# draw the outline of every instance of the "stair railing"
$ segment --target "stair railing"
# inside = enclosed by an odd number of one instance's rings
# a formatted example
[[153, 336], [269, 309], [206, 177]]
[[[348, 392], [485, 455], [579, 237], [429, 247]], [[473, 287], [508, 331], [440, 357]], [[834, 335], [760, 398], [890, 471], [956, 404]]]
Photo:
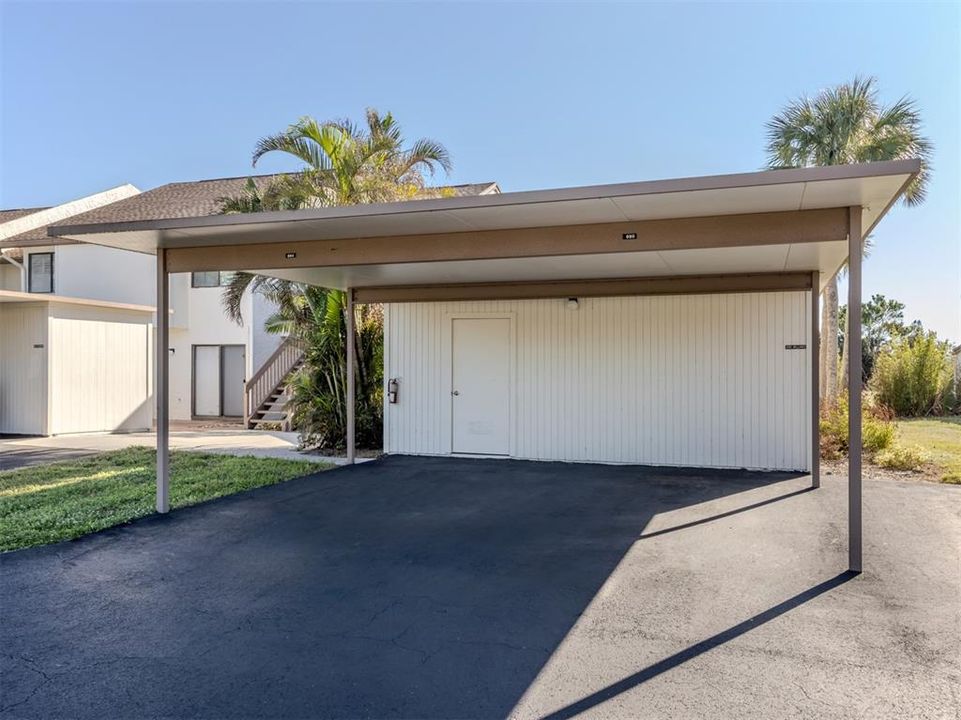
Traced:
[[299, 344], [288, 337], [281, 344], [245, 384], [244, 397], [244, 419], [245, 427], [251, 427], [250, 420], [261, 408], [266, 400], [270, 398], [303, 356], [303, 351]]

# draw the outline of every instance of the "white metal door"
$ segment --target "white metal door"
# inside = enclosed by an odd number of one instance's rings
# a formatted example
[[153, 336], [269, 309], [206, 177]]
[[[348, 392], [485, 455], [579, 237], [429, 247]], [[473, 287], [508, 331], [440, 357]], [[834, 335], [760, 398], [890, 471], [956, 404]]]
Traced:
[[13, 434], [38, 435], [47, 433], [47, 397], [48, 369], [47, 340], [48, 316], [46, 307], [30, 304], [21, 306], [11, 303], [0, 306], [0, 432]]
[[223, 415], [230, 417], [239, 417], [243, 416], [245, 369], [245, 347], [241, 345], [223, 346], [222, 381], [222, 397]]
[[456, 453], [507, 455], [510, 450], [511, 361], [511, 319], [507, 317], [486, 318], [451, 318], [452, 363], [452, 451]]
[[199, 346], [194, 346], [194, 402], [193, 415], [203, 417], [215, 417], [221, 415], [221, 359], [220, 346]]

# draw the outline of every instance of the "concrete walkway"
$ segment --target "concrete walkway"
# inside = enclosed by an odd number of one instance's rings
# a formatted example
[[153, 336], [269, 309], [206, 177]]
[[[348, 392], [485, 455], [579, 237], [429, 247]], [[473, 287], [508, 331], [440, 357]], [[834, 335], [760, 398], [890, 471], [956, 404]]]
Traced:
[[[64, 460], [136, 446], [156, 447], [156, 434], [150, 433], [109, 434], [105, 433], [63, 435], [51, 437], [0, 437], [0, 470]], [[191, 451], [345, 464], [346, 458], [324, 456], [298, 452], [297, 433], [237, 429], [192, 429], [172, 431], [170, 445], [173, 450]]]

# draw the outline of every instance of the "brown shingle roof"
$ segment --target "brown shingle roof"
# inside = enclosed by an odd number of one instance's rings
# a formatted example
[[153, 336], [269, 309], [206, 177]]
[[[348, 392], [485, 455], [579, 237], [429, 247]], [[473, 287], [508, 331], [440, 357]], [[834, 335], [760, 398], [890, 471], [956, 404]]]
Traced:
[[47, 226], [41, 226], [23, 232], [0, 241], [0, 246], [5, 247], [20, 247], [40, 244], [44, 245], [57, 244], [63, 244], [63, 238], [51, 238], [47, 232]]
[[[250, 175], [188, 182], [171, 183], [65, 219], [51, 225], [32, 229], [0, 241], [0, 247], [24, 247], [71, 243], [76, 241], [50, 237], [46, 228], [64, 224], [74, 225], [194, 217], [219, 214], [221, 198], [242, 194]], [[497, 183], [489, 182], [426, 189], [418, 198], [442, 197], [446, 194], [458, 197], [500, 192]], [[0, 223], [40, 210], [45, 208], [0, 211]], [[253, 176], [255, 183], [262, 188], [283, 174]]]
[[[126, 222], [208, 216], [219, 214], [221, 198], [239, 195], [243, 192], [249, 176], [171, 183], [75, 216], [53, 225], [72, 225]], [[449, 190], [456, 197], [499, 192], [495, 182], [450, 186]], [[253, 176], [255, 183], [262, 188], [283, 174]], [[441, 197], [447, 188], [427, 188], [420, 197]]]
[[21, 217], [48, 209], [47, 207], [38, 207], [36, 208], [24, 208], [18, 209], [0, 210], [0, 224], [17, 219]]

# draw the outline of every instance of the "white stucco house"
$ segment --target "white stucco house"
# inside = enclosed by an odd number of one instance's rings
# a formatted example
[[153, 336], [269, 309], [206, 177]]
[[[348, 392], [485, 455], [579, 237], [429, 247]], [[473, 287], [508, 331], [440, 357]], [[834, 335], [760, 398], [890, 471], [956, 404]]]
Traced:
[[[153, 420], [152, 352], [156, 274], [150, 258], [142, 254], [51, 238], [47, 234], [48, 224], [94, 211], [121, 214], [136, 209], [143, 212], [150, 202], [159, 214], [176, 213], [180, 203], [197, 202], [197, 196], [166, 194], [164, 207], [129, 184], [58, 206], [0, 211], [0, 434], [50, 435], [73, 432], [149, 430]], [[222, 273], [187, 273], [171, 276], [171, 390], [173, 418], [244, 418], [244, 383], [268, 360], [284, 339], [263, 332], [263, 322], [274, 310], [262, 296], [249, 293], [244, 299], [242, 326], [225, 317], [220, 302]], [[219, 186], [206, 194], [215, 199], [226, 192]]]

